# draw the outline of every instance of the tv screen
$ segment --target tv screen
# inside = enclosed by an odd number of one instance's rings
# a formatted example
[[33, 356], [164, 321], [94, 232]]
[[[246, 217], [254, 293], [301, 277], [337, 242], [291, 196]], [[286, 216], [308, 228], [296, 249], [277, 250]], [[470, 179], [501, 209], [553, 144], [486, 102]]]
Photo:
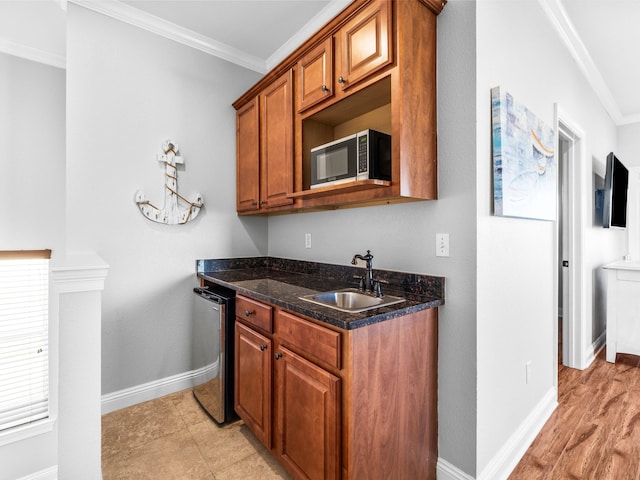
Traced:
[[612, 152], [607, 157], [604, 187], [603, 224], [604, 228], [616, 227], [621, 228], [626, 228], [627, 206], [628, 170], [616, 156]]

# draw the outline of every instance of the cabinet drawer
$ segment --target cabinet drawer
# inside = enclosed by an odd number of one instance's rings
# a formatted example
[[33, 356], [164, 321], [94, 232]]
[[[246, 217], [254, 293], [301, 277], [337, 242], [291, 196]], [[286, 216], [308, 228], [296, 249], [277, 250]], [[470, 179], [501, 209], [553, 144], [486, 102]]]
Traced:
[[273, 333], [272, 307], [256, 301], [240, 296], [236, 296], [236, 317], [247, 323], [256, 327], [267, 333]]
[[337, 369], [341, 369], [341, 334], [339, 333], [322, 327], [286, 312], [279, 311], [276, 313], [275, 326], [276, 333], [281, 342], [296, 347], [300, 350], [309, 354], [321, 361]]

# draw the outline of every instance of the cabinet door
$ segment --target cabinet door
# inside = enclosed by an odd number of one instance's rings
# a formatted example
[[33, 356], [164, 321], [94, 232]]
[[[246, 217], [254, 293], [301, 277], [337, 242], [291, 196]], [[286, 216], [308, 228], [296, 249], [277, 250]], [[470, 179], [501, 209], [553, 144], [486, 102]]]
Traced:
[[333, 40], [330, 36], [324, 42], [313, 49], [298, 61], [297, 68], [298, 75], [299, 107], [299, 112], [308, 108], [333, 95]]
[[237, 211], [244, 211], [257, 210], [259, 206], [259, 193], [260, 177], [259, 164], [260, 160], [259, 141], [259, 108], [258, 97], [237, 111], [236, 118], [236, 134], [237, 170], [236, 174], [237, 186]]
[[278, 347], [275, 360], [276, 378], [276, 418], [277, 426], [275, 450], [290, 471], [295, 472], [295, 477], [313, 480], [327, 480], [340, 478], [341, 429], [340, 424], [340, 379], [319, 367], [283, 347]]
[[293, 191], [293, 132], [292, 69], [266, 88], [261, 95], [261, 171], [260, 202], [263, 207], [272, 207], [294, 203], [292, 199], [286, 196]]
[[235, 384], [234, 388], [235, 410], [253, 432], [267, 448], [271, 448], [272, 374], [272, 344], [271, 340], [236, 321], [235, 326]]
[[343, 89], [347, 89], [361, 79], [393, 61], [392, 48], [391, 2], [387, 0], [376, 0], [360, 12], [341, 29], [339, 33], [342, 59], [342, 68], [338, 80]]

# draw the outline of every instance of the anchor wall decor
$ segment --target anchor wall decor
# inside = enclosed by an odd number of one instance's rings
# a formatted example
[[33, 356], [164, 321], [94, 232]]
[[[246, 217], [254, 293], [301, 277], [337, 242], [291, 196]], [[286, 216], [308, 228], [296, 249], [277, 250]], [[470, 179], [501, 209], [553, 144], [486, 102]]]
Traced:
[[[135, 201], [143, 215], [149, 219], [155, 222], [167, 224], [184, 224], [196, 218], [203, 204], [203, 198], [198, 192], [195, 196], [195, 200], [190, 201], [178, 193], [177, 188], [177, 164], [184, 164], [184, 158], [178, 155], [179, 150], [177, 144], [170, 140], [166, 140], [162, 145], [163, 154], [157, 154], [157, 160], [165, 164], [165, 202], [163, 208], [159, 208], [150, 203], [148, 199], [146, 199], [142, 190], [138, 190], [135, 195]], [[179, 200], [183, 202], [187, 206], [180, 206]]]

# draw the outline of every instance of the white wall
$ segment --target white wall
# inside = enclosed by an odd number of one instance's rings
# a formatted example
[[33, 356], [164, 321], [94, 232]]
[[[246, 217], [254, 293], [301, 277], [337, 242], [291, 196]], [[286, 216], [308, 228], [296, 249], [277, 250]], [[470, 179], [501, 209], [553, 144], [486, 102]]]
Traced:
[[[0, 53], [0, 137], [2, 144], [0, 151], [0, 250], [51, 248], [55, 259], [64, 251], [65, 182], [65, 71]], [[39, 470], [47, 469], [57, 465], [57, 428], [50, 432], [19, 442], [0, 447], [0, 480], [13, 480]]]
[[[239, 219], [235, 212], [235, 111], [230, 104], [258, 79], [255, 73], [174, 42], [69, 3], [67, 19], [68, 51], [67, 61], [68, 105], [67, 232], [70, 251], [94, 250], [111, 267], [103, 295], [102, 360], [102, 395], [192, 370], [190, 353], [192, 289], [196, 284], [195, 259], [266, 254], [266, 218]], [[164, 168], [156, 159], [163, 141], [169, 137], [178, 143], [186, 164], [178, 172], [178, 191], [187, 198], [200, 192], [206, 205], [194, 221], [182, 226], [156, 224], [143, 217], [134, 202], [134, 193], [141, 188], [152, 203], [162, 207], [164, 200]]]
[[[375, 268], [446, 276], [446, 305], [439, 309], [439, 456], [467, 472], [473, 473], [475, 465], [476, 379], [476, 327], [475, 304], [476, 295], [475, 248], [476, 223], [475, 218], [475, 115], [474, 2], [449, 2], [438, 18], [438, 153], [439, 199], [435, 201], [269, 217], [269, 255], [273, 256], [348, 265], [353, 255], [371, 249]], [[450, 258], [435, 257], [435, 233], [450, 233]], [[304, 233], [312, 233], [312, 249], [304, 249]]]
[[632, 259], [637, 260], [640, 256], [640, 143], [640, 123], [635, 123], [617, 127], [618, 145], [616, 151], [616, 155], [630, 171], [628, 217], [628, 226], [627, 230], [628, 238], [628, 253]]
[[634, 124], [622, 125], [617, 128], [618, 143], [616, 151], [616, 156], [630, 169], [633, 167], [640, 167], [640, 123], [632, 123]]
[[[593, 93], [536, 1], [523, 0], [518, 2], [486, 1], [477, 3], [477, 113], [478, 275], [478, 360], [478, 406], [477, 471], [479, 477], [495, 468], [513, 436], [538, 404], [544, 400], [554, 384], [554, 324], [557, 320], [553, 300], [553, 281], [557, 270], [554, 264], [554, 226], [552, 222], [494, 217], [491, 212], [492, 198], [490, 89], [495, 86], [503, 87], [551, 126], [554, 121], [554, 102], [558, 104], [585, 132], [585, 153], [588, 187], [582, 199], [591, 222], [593, 205], [591, 186], [592, 157], [596, 159], [596, 167], [616, 145], [615, 126]], [[586, 321], [595, 338], [604, 329], [603, 324], [594, 325], [593, 312], [603, 305], [597, 279], [600, 266], [621, 249], [619, 232], [606, 231], [589, 223], [586, 227], [584, 242], [585, 251]], [[532, 377], [528, 385], [525, 381], [525, 362], [531, 362]]]

